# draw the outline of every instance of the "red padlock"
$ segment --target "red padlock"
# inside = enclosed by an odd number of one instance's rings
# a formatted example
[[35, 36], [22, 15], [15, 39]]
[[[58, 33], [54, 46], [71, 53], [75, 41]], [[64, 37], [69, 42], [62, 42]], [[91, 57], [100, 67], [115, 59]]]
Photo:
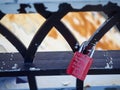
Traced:
[[86, 76], [93, 61], [93, 58], [91, 58], [93, 54], [94, 50], [93, 49], [89, 57], [88, 54], [84, 54], [80, 51], [83, 49], [80, 49], [79, 53], [78, 51], [74, 53], [74, 55], [67, 69], [67, 74], [73, 75], [74, 76], [79, 79], [83, 81], [84, 80]]

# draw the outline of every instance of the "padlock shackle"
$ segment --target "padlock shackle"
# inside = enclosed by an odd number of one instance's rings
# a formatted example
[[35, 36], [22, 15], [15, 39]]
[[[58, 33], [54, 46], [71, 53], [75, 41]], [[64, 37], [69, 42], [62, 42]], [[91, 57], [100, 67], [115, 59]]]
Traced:
[[95, 46], [91, 47], [93, 48], [89, 48], [85, 45], [87, 45], [87, 41], [84, 41], [81, 45], [79, 49], [79, 53], [80, 52], [84, 54], [86, 54], [90, 57], [92, 57], [94, 53], [95, 49]]

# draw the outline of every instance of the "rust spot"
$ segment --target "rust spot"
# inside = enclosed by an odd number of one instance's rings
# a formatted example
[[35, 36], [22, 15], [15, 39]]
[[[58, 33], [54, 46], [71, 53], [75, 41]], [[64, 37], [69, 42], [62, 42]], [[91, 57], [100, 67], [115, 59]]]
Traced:
[[[87, 37], [91, 35], [92, 33], [93, 35], [93, 33], [97, 28], [93, 23], [88, 20], [88, 18], [94, 19], [93, 18], [93, 16], [88, 12], [81, 12], [77, 13], [70, 13], [63, 18], [63, 22], [64, 20], [67, 21], [74, 29], [75, 30], [81, 35], [84, 37]], [[74, 17], [75, 18], [81, 23], [76, 24], [74, 21]], [[94, 22], [95, 24], [97, 23], [95, 22]]]
[[14, 21], [15, 19], [15, 15], [13, 14], [8, 14], [7, 16], [10, 21]]
[[[100, 18], [102, 18], [102, 16], [98, 15], [96, 16], [98, 17], [94, 17], [91, 12], [71, 12], [69, 13], [65, 16], [64, 16], [62, 20], [63, 22], [66, 26], [68, 25], [82, 37], [84, 38], [88, 38], [88, 40], [90, 36], [96, 31], [99, 26], [100, 26], [101, 22]], [[44, 23], [45, 19], [41, 16], [38, 14], [34, 15], [30, 14], [18, 14], [20, 15], [13, 14], [9, 14], [5, 16], [1, 21], [3, 23], [4, 23], [7, 27], [8, 25], [11, 30], [13, 29], [14, 31], [14, 26], [10, 24], [13, 22], [17, 24], [16, 25], [20, 27], [25, 31], [26, 35], [32, 32], [35, 32], [36, 29], [36, 32], [43, 23]], [[116, 44], [117, 40], [108, 39], [106, 35], [105, 37], [102, 38], [102, 41], [101, 41], [97, 44], [97, 48], [100, 48], [106, 50], [104, 49], [109, 50], [116, 50], [120, 49], [120, 45]], [[48, 32], [48, 36], [53, 38], [57, 40], [58, 36], [59, 36], [58, 32], [55, 30], [57, 29], [53, 27], [49, 33]], [[70, 29], [69, 26], [68, 28]]]
[[58, 34], [55, 28], [51, 28], [53, 29], [48, 33], [48, 36], [53, 37], [55, 39], [57, 39], [58, 35]]

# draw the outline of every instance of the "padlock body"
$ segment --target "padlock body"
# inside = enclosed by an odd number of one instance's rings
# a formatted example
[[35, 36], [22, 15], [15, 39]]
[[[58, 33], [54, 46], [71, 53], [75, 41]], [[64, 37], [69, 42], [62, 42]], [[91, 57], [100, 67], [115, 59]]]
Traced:
[[74, 76], [79, 79], [83, 81], [85, 78], [88, 72], [93, 61], [93, 58], [91, 58], [87, 55], [83, 54], [80, 52], [75, 52], [73, 57], [67, 69], [67, 74], [73, 75]]

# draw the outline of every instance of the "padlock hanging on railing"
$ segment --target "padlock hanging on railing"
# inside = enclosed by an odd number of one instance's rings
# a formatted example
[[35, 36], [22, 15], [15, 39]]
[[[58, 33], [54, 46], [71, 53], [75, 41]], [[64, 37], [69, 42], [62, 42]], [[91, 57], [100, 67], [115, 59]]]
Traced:
[[79, 79], [83, 81], [85, 78], [91, 65], [93, 61], [93, 58], [92, 57], [95, 50], [95, 45], [90, 51], [90, 49], [87, 51], [88, 50], [84, 51], [86, 47], [85, 48], [85, 43], [88, 43], [86, 41], [84, 42], [83, 43], [80, 48], [79, 51], [75, 52], [73, 57], [67, 69], [67, 74], [68, 74], [72, 75]]
[[100, 26], [96, 32], [91, 36], [89, 40], [84, 42], [81, 46], [79, 50], [80, 51], [77, 51], [75, 52], [73, 57], [67, 69], [67, 74], [73, 75], [74, 76], [79, 79], [83, 81], [85, 78], [91, 65], [93, 61], [92, 57], [94, 52], [96, 43], [106, 34], [104, 33], [107, 33], [110, 29], [111, 28], [115, 25], [118, 25], [116, 24], [120, 23], [120, 13], [118, 12], [116, 13], [105, 21], [102, 25], [103, 26]]

